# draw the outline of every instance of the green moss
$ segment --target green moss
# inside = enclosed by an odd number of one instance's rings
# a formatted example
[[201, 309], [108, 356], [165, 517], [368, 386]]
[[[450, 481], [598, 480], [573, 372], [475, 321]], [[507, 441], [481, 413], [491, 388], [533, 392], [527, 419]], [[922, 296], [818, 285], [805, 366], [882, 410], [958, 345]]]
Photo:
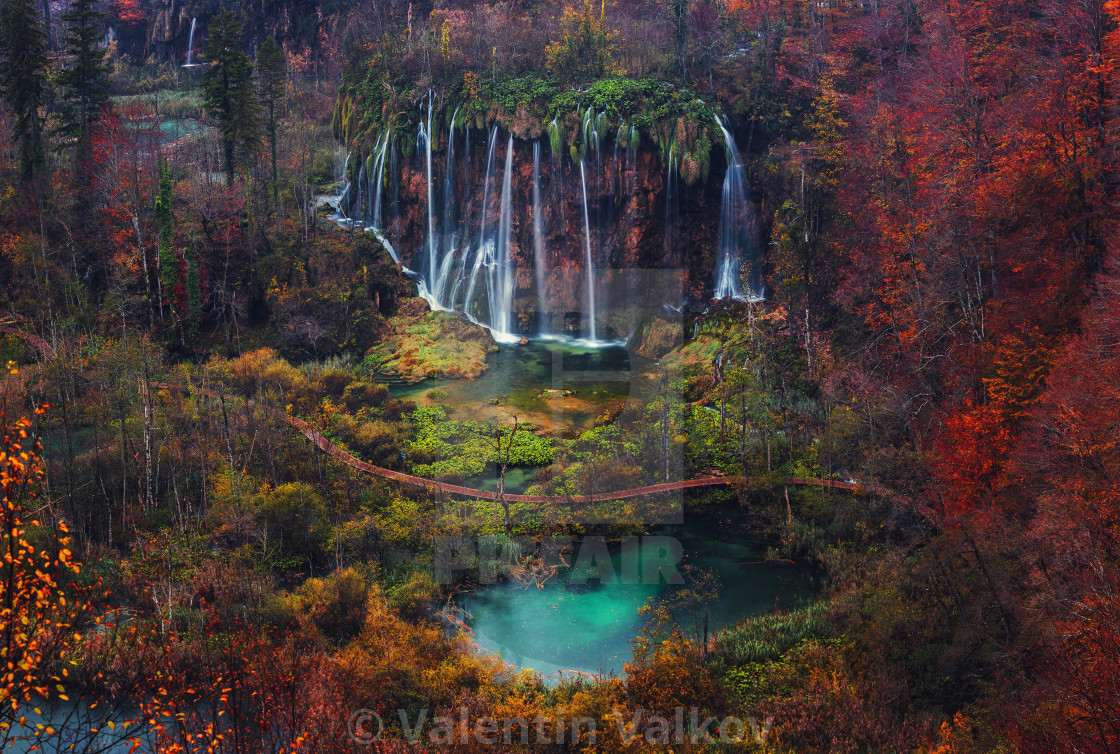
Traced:
[[[449, 419], [444, 408], [435, 406], [416, 409], [410, 417], [410, 425], [414, 438], [409, 450], [410, 457], [414, 459], [412, 473], [444, 480], [461, 480], [481, 474], [498, 461], [495, 431], [501, 431], [503, 448], [509, 443], [513, 427]], [[523, 424], [513, 438], [509, 459], [510, 466], [541, 466], [550, 464], [553, 459], [552, 439], [532, 434], [532, 426]]]
[[639, 324], [630, 340], [629, 349], [646, 359], [659, 359], [668, 354], [681, 345], [683, 333], [683, 327], [679, 318], [673, 319], [667, 317], [660, 313], [656, 313], [645, 316]]
[[681, 376], [691, 377], [710, 373], [717, 355], [723, 345], [723, 341], [711, 335], [702, 334], [668, 353], [661, 361], [661, 366], [664, 371]]
[[429, 311], [422, 300], [416, 299], [414, 303], [402, 306], [400, 314], [389, 321], [394, 334], [386, 341], [369, 350], [365, 362], [366, 368], [386, 374], [395, 374], [407, 382], [417, 382], [430, 378], [456, 378], [471, 379], [485, 372], [487, 355], [498, 349], [487, 330], [454, 313]]
[[[620, 146], [638, 149], [644, 137], [659, 147], [664, 162], [675, 137], [679, 142], [673, 150], [673, 160], [686, 184], [706, 179], [713, 140], [708, 129], [718, 111], [700, 100], [692, 89], [658, 79], [604, 78], [574, 89], [538, 74], [473, 82], [469, 89], [461, 78], [437, 91], [433, 121], [446, 128], [458, 107], [457, 128], [469, 124], [480, 130], [496, 125], [522, 139], [547, 137], [553, 154], [562, 154], [569, 146], [577, 161], [584, 138], [580, 131], [587, 111], [596, 122], [600, 142], [618, 141]], [[359, 135], [380, 133], [386, 128], [395, 128], [402, 155], [414, 154], [416, 125], [423, 115], [417, 103], [427, 92], [414, 89], [412, 82], [400, 81], [387, 88], [378, 77], [385, 75], [376, 69], [357, 67], [345, 77], [336, 111], [337, 132], [352, 143]], [[359, 81], [352, 78], [359, 71], [364, 76]]]

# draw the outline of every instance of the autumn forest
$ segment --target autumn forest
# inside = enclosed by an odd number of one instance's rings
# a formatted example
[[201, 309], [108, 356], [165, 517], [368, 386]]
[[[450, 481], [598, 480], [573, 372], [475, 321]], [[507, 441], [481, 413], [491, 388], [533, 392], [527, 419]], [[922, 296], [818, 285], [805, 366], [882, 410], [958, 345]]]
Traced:
[[275, 0], [0, 0], [0, 745], [17, 752], [530, 752], [1120, 752], [1120, 17], [1118, 0]]

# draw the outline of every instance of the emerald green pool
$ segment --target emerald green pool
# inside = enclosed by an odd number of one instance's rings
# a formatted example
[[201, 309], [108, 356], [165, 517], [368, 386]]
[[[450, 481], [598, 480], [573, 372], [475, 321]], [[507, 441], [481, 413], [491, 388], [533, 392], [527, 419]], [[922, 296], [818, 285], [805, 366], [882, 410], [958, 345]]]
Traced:
[[[621, 584], [619, 547], [612, 548], [615, 579], [603, 583], [591, 578], [584, 584], [571, 583], [572, 577], [581, 575], [569, 570], [540, 589], [509, 580], [464, 596], [458, 601], [476, 643], [514, 665], [536, 671], [550, 682], [557, 682], [570, 671], [621, 676], [631, 656], [631, 644], [644, 624], [638, 609], [667, 589], [681, 588], [663, 584]], [[682, 545], [685, 563], [714, 573], [719, 583], [719, 600], [710, 606], [710, 625], [713, 632], [745, 618], [780, 608], [791, 608], [804, 602], [817, 591], [819, 576], [812, 567], [764, 559], [765, 544], [745, 531], [740, 514], [726, 511], [685, 511], [685, 524], [661, 529], [656, 534], [675, 537]]]

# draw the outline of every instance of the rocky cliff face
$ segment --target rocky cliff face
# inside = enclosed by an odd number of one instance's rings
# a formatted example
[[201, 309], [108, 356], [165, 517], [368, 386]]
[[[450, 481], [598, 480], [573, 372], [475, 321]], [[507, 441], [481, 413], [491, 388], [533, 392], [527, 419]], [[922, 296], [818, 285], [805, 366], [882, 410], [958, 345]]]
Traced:
[[119, 42], [120, 51], [140, 61], [153, 57], [181, 64], [186, 60], [192, 18], [197, 20], [194, 42], [195, 62], [200, 61], [210, 19], [225, 7], [242, 11], [246, 33], [254, 50], [265, 37], [272, 35], [291, 52], [307, 49], [316, 50], [321, 40], [336, 32], [341, 21], [341, 4], [290, 0], [268, 3], [230, 4], [215, 0], [134, 0], [112, 4], [107, 20]]

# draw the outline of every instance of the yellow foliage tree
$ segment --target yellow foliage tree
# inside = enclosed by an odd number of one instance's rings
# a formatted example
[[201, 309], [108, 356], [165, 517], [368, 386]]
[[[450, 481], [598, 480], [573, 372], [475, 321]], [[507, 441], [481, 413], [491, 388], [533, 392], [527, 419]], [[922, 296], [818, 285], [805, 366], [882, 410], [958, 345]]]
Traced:
[[611, 74], [615, 71], [612, 50], [613, 36], [604, 25], [604, 6], [600, 7], [598, 15], [589, 0], [584, 0], [582, 8], [567, 6], [563, 13], [561, 24], [561, 39], [551, 42], [546, 51], [548, 71], [564, 81], [575, 83], [592, 81]]

